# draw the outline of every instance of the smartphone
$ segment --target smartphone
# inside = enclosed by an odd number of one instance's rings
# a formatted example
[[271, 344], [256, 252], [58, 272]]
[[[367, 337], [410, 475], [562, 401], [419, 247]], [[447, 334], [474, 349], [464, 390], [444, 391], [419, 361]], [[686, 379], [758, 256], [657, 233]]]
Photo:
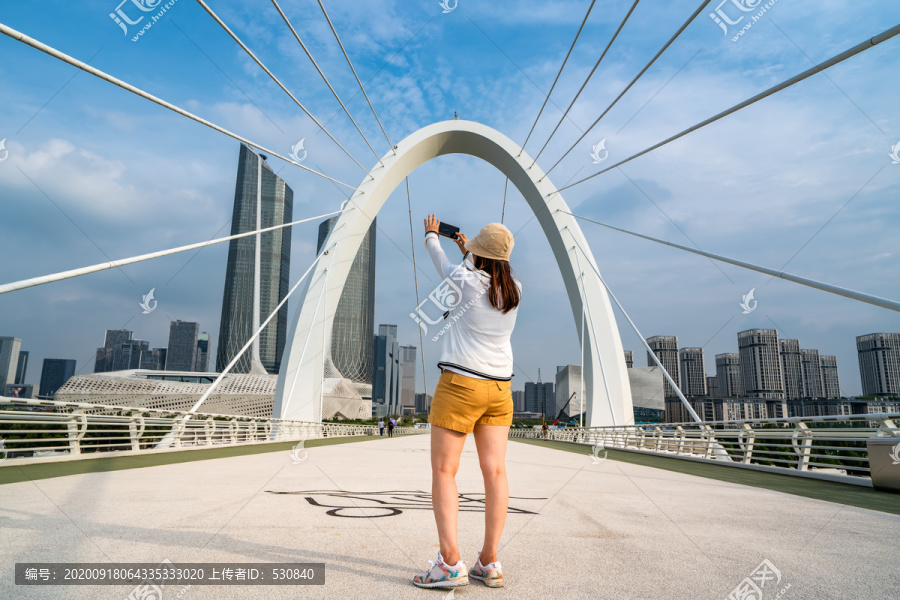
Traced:
[[439, 225], [438, 234], [442, 236], [447, 237], [451, 239], [456, 239], [456, 235], [459, 231], [458, 227], [442, 222]]

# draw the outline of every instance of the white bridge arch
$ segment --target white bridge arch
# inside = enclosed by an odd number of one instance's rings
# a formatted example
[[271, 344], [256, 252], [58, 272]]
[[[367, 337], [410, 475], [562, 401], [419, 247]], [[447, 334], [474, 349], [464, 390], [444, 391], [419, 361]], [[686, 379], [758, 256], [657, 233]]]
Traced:
[[357, 189], [339, 217], [323, 247], [328, 254], [320, 259], [301, 290], [299, 306], [292, 318], [277, 383], [272, 417], [319, 422], [324, 363], [330, 358], [332, 323], [346, 279], [359, 247], [374, 218], [393, 191], [417, 167], [436, 157], [449, 154], [466, 154], [486, 161], [506, 175], [528, 202], [547, 238], [560, 269], [580, 340], [582, 333], [582, 299], [586, 299], [583, 329], [586, 340], [581, 340], [584, 351], [585, 426], [624, 425], [634, 423], [630, 386], [619, 332], [605, 287], [597, 275], [599, 271], [576, 219], [568, 214], [569, 208], [550, 181], [526, 153], [508, 137], [485, 125], [465, 120], [449, 120], [427, 126], [411, 134], [396, 146], [396, 153], [390, 152]]

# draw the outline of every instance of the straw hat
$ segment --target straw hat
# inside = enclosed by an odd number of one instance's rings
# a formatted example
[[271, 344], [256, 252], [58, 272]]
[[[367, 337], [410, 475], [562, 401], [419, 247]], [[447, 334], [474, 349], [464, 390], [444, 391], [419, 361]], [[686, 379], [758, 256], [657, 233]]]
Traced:
[[465, 244], [465, 248], [470, 251], [475, 255], [496, 260], [508, 261], [512, 249], [514, 245], [514, 241], [512, 233], [502, 223], [492, 223], [487, 225], [472, 239]]

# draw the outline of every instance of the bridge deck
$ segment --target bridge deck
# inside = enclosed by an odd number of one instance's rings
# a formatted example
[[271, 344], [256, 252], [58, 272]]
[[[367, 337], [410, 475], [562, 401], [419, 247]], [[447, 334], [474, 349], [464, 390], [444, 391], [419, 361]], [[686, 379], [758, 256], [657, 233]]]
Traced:
[[[325, 562], [326, 587], [192, 586], [179, 597], [184, 600], [235, 598], [440, 598], [448, 593], [414, 588], [409, 579], [437, 555], [437, 541], [430, 505], [429, 435], [421, 435], [309, 448], [305, 461], [295, 465], [287, 450], [115, 471], [88, 473], [0, 485], [0, 532], [7, 574], [0, 583], [1, 598], [126, 598], [132, 586], [15, 587], [12, 582], [13, 562]], [[475, 581], [454, 593], [458, 597], [510, 598], [723, 599], [768, 559], [781, 580], [766, 582], [763, 598], [799, 599], [850, 598], [896, 598], [900, 583], [897, 561], [900, 516], [610, 459], [596, 464], [591, 457], [531, 444], [510, 442], [508, 456], [511, 508], [500, 554], [508, 587], [493, 591]], [[469, 436], [457, 480], [461, 496], [460, 543], [464, 558], [470, 565], [481, 544], [483, 488], [473, 442]], [[359, 515], [393, 515], [363, 519]], [[178, 588], [162, 597], [175, 598]]]

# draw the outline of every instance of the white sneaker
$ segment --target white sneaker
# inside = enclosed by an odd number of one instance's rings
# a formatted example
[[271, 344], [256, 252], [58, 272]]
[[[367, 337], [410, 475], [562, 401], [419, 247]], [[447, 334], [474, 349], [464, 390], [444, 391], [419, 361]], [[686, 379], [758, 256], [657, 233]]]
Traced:
[[461, 559], [454, 565], [449, 565], [445, 563], [440, 552], [438, 552], [438, 559], [434, 561], [428, 561], [428, 568], [425, 572], [414, 577], [413, 582], [416, 586], [425, 588], [442, 587], [453, 587], [467, 585], [469, 584], [466, 565]]

